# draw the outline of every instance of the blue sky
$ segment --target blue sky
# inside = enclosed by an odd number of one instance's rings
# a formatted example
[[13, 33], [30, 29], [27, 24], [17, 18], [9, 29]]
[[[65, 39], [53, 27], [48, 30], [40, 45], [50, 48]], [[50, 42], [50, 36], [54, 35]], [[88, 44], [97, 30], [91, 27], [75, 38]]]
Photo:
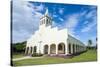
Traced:
[[65, 4], [49, 3], [34, 2], [22, 1], [14, 0], [13, 3], [13, 11], [12, 15], [13, 17], [12, 21], [13, 29], [12, 28], [13, 35], [12, 33], [13, 37], [13, 43], [25, 41], [30, 37], [31, 37], [32, 33], [33, 35], [35, 31], [38, 30], [40, 16], [41, 17], [45, 12], [47, 8], [49, 11], [49, 15], [52, 17], [53, 21], [52, 20], [53, 25], [51, 26], [55, 27], [59, 27], [57, 28], [60, 29], [67, 28], [69, 32], [69, 34], [70, 34], [74, 37], [75, 37], [84, 43], [87, 44], [88, 39], [91, 39], [95, 44], [95, 39], [97, 36], [97, 7], [92, 5], [81, 5], [69, 4]]

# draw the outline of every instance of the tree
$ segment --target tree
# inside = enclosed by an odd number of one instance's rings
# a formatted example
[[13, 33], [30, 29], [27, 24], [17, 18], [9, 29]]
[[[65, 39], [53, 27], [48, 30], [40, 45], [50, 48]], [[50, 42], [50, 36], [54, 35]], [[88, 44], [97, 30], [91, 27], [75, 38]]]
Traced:
[[92, 44], [92, 40], [88, 40], [88, 46], [91, 46]]
[[26, 43], [26, 41], [18, 43], [16, 43], [11, 44], [12, 46], [12, 53], [20, 53], [25, 51]]
[[91, 48], [92, 43], [92, 40], [88, 40], [88, 47], [86, 48], [91, 49], [92, 47]]
[[96, 50], [97, 48], [97, 42], [98, 40], [96, 36], [96, 38]]

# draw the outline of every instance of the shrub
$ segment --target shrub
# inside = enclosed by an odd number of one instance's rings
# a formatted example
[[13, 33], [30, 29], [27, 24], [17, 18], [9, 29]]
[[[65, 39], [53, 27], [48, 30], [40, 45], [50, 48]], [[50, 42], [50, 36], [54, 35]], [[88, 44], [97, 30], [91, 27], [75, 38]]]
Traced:
[[32, 57], [36, 57], [43, 56], [43, 54], [39, 53], [34, 53], [33, 52]]

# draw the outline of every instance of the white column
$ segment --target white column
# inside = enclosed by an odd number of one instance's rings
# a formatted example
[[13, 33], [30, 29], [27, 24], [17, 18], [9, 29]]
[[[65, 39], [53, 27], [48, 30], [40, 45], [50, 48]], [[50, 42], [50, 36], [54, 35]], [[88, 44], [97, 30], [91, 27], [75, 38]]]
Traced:
[[78, 52], [78, 44], [77, 46], [77, 54]]
[[82, 46], [80, 46], [80, 51], [82, 51]]
[[[44, 54], [44, 47], [41, 43], [40, 46], [39, 53]], [[37, 51], [38, 51], [38, 50], [37, 49]]]
[[66, 42], [65, 47], [65, 53], [67, 56], [68, 52], [68, 44]]
[[71, 54], [73, 54], [73, 44], [71, 44]]
[[30, 54], [30, 48], [29, 46], [28, 54]]
[[78, 52], [78, 44], [77, 46], [77, 54]]
[[34, 48], [32, 46], [32, 55], [33, 53]]
[[76, 54], [76, 44], [74, 44], [74, 50]]
[[48, 54], [50, 54], [50, 45], [48, 45]]
[[80, 45], [79, 47], [79, 53], [80, 51]]
[[46, 16], [44, 19], [44, 25], [46, 22]]
[[66, 49], [67, 47], [67, 54], [69, 54], [69, 45], [68, 43]]
[[[42, 44], [38, 43], [37, 48], [36, 52], [37, 51], [36, 53], [40, 53], [40, 45]], [[34, 50], [34, 47], [33, 48]]]
[[56, 54], [58, 54], [58, 45], [56, 43]]
[[84, 45], [83, 47], [83, 52], [84, 50]]
[[25, 56], [27, 53], [27, 46], [25, 49]]
[[78, 53], [79, 51], [79, 44], [78, 46]]
[[80, 53], [81, 51], [81, 45], [80, 47]]
[[81, 45], [80, 47], [80, 53], [81, 51]]
[[76, 47], [76, 54], [77, 52], [77, 43], [75, 47]]
[[83, 45], [82, 47], [82, 52], [83, 50]]
[[78, 46], [78, 52], [80, 52], [80, 46]]

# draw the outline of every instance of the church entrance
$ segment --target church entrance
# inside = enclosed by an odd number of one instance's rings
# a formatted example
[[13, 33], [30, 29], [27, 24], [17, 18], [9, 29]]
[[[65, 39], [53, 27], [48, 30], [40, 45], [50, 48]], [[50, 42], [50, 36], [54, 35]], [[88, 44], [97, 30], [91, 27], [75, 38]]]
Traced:
[[59, 45], [58, 43], [58, 54], [65, 54], [65, 44], [64, 43], [60, 43]]
[[68, 53], [71, 54], [71, 44], [69, 42], [68, 47]]
[[48, 45], [45, 45], [44, 48], [44, 54], [48, 54]]
[[75, 54], [75, 44], [73, 44], [73, 54]]
[[35, 45], [34, 48], [33, 53], [36, 53], [37, 47]]
[[30, 54], [32, 54], [32, 50], [33, 50], [31, 46], [30, 48]]
[[50, 47], [50, 54], [56, 54], [56, 45], [55, 44], [51, 44]]

